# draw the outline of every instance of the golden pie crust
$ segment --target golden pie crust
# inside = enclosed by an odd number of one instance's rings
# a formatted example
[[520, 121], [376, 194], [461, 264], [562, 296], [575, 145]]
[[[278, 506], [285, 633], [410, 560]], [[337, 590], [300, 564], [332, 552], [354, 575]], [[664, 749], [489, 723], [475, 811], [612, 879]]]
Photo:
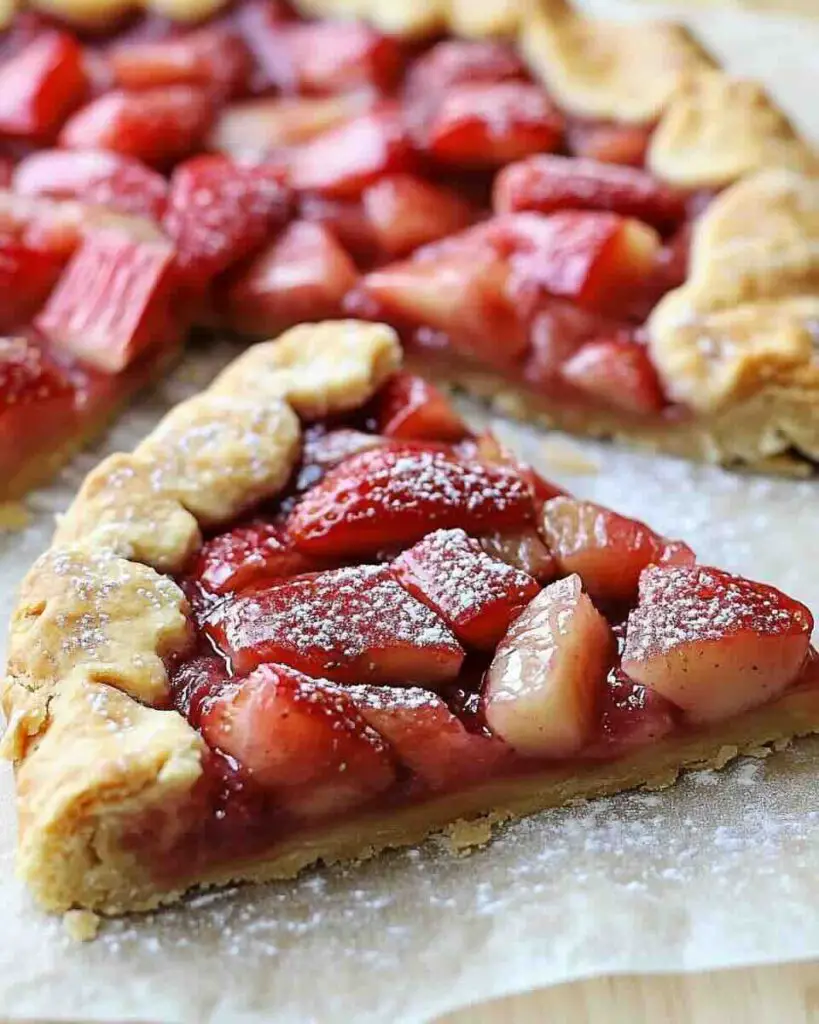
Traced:
[[[721, 766], [732, 758], [819, 728], [819, 687], [792, 690], [773, 702], [713, 728], [676, 735], [608, 763], [556, 764], [524, 778], [494, 780], [465, 791], [397, 811], [367, 813], [284, 840], [272, 853], [162, 882], [132, 845], [136, 823], [148, 821], [159, 850], [172, 850], [201, 813], [197, 785], [203, 771], [204, 741], [177, 711], [167, 710], [168, 664], [190, 653], [195, 635], [182, 589], [165, 573], [180, 568], [201, 541], [200, 526], [226, 520], [253, 500], [275, 495], [284, 485], [295, 459], [299, 423], [288, 402], [317, 414], [348, 409], [367, 401], [401, 362], [396, 333], [381, 325], [351, 321], [299, 326], [278, 341], [257, 346], [228, 368], [210, 389], [173, 410], [132, 454], [112, 456], [91, 473], [58, 528], [53, 545], [35, 564], [24, 581], [12, 622], [2, 706], [9, 722], [1, 752], [15, 763], [19, 824], [18, 869], [43, 907], [61, 912], [79, 908], [108, 914], [147, 909], [175, 899], [192, 886], [289, 877], [311, 862], [368, 857], [382, 849], [414, 842], [444, 829], [457, 844], [489, 833], [469, 822], [487, 823], [631, 787], [669, 785], [683, 767]], [[190, 453], [183, 474], [168, 474], [167, 447]], [[237, 438], [259, 447], [258, 461], [248, 460]], [[222, 449], [210, 439], [216, 423], [225, 442]], [[262, 442], [252, 430], [262, 421], [269, 432]]]

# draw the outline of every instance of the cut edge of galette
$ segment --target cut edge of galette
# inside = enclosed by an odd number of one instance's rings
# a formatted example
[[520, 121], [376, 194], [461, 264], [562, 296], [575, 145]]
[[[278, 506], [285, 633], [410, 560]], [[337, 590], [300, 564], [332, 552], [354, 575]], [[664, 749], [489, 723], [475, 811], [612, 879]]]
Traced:
[[773, 587], [697, 563], [693, 550], [617, 513], [564, 493], [485, 433], [474, 434], [435, 386], [402, 368], [399, 338], [386, 324], [335, 321], [303, 326], [248, 350], [204, 392], [174, 408], [133, 452], [110, 456], [89, 474], [46, 551], [26, 576], [14, 614], [2, 706], [9, 721], [2, 752], [15, 763], [19, 825], [18, 868], [44, 909], [115, 914], [158, 907], [197, 887], [292, 877], [309, 864], [360, 859], [443, 832], [456, 847], [485, 842], [496, 822], [623, 789], [669, 786], [683, 769], [721, 767], [740, 754], [759, 754], [819, 728], [819, 670], [811, 641], [813, 620], [806, 606]]

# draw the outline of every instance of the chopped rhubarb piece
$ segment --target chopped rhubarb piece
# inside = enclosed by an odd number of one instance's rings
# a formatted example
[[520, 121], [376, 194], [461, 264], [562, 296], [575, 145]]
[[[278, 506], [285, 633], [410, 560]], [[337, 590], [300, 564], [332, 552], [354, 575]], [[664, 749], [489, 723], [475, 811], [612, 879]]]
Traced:
[[355, 454], [388, 444], [386, 438], [349, 428], [341, 428], [327, 431], [322, 425], [315, 425], [306, 429], [304, 433], [301, 465], [296, 482], [296, 491], [304, 491], [318, 483], [328, 471]]
[[290, 163], [290, 181], [295, 190], [303, 192], [316, 192], [329, 197], [342, 198], [354, 198], [381, 176], [410, 169], [414, 159], [407, 132], [398, 113], [389, 110], [362, 115], [325, 132], [296, 151]]
[[110, 373], [119, 373], [147, 349], [159, 344], [174, 345], [178, 339], [179, 328], [171, 314], [174, 249], [170, 243], [160, 238], [137, 240], [120, 231], [99, 229], [88, 232], [36, 321], [37, 327], [55, 346], [69, 352], [78, 359]]
[[63, 31], [46, 31], [36, 37], [23, 49], [0, 65], [0, 134], [36, 140], [51, 139], [71, 111], [83, 101], [87, 86], [81, 47], [74, 37]]
[[141, 89], [177, 85], [200, 85], [215, 91], [221, 98], [245, 91], [250, 75], [251, 63], [247, 48], [239, 36], [224, 25], [212, 25], [191, 31], [180, 37], [155, 40], [126, 41], [113, 47], [108, 54], [108, 62], [116, 84], [126, 89]]
[[520, 58], [512, 47], [501, 43], [487, 41], [449, 40], [437, 44], [413, 62], [406, 76], [405, 85], [407, 94], [413, 98], [444, 93], [457, 85], [490, 84], [518, 80], [526, 78], [526, 69]]
[[679, 565], [693, 565], [695, 555], [683, 542], [667, 540], [639, 521], [627, 518], [601, 506], [568, 497], [556, 497], [543, 506], [541, 528], [547, 545], [558, 561], [564, 574], [578, 573], [586, 589], [595, 600], [605, 601], [632, 602], [636, 596], [641, 572], [650, 564]]
[[442, 699], [430, 691], [417, 687], [399, 688], [358, 685], [349, 687], [345, 691], [361, 715], [391, 746], [398, 760], [407, 767], [431, 790], [441, 790], [468, 785], [488, 776], [509, 754], [508, 748], [495, 738], [467, 731], [463, 724]]
[[560, 573], [557, 561], [542, 540], [535, 529], [530, 527], [515, 531], [500, 531], [480, 536], [478, 540], [482, 548], [491, 556], [502, 560], [532, 577], [542, 584], [553, 581]]
[[456, 678], [465, 654], [453, 635], [429, 608], [406, 592], [386, 567], [369, 565], [326, 571], [277, 582], [263, 590], [242, 597], [216, 610], [204, 627], [219, 647], [230, 657], [235, 671], [244, 674], [265, 662], [281, 662], [312, 675], [343, 682], [365, 681], [398, 684], [415, 682], [435, 686]]
[[232, 278], [226, 287], [223, 308], [228, 324], [234, 329], [250, 335], [269, 336], [301, 322], [339, 318], [343, 298], [356, 283], [358, 274], [354, 263], [330, 231], [321, 225], [304, 221], [296, 221], [289, 225], [278, 239]]
[[402, 440], [459, 441], [468, 434], [468, 429], [444, 394], [421, 377], [405, 372], [401, 372], [393, 376], [380, 390], [374, 402], [374, 413], [378, 431], [381, 435]]
[[281, 665], [264, 665], [244, 680], [227, 685], [201, 714], [201, 732], [211, 746], [233, 757], [256, 784], [274, 792], [277, 804], [300, 817], [312, 819], [360, 805], [389, 787], [395, 779], [394, 762], [388, 745], [357, 711], [351, 699], [343, 691]]
[[657, 413], [667, 404], [657, 372], [649, 356], [645, 345], [630, 339], [614, 338], [588, 342], [561, 366], [561, 377], [575, 387], [609, 407], [638, 415], [649, 415]]
[[296, 545], [307, 554], [335, 556], [373, 553], [391, 546], [413, 544], [433, 529], [462, 527], [472, 534], [523, 526], [532, 521], [533, 503], [530, 488], [518, 473], [506, 466], [491, 466], [438, 449], [408, 443], [402, 446], [374, 449], [352, 457], [333, 470], [301, 500], [289, 517], [288, 526]]
[[217, 275], [260, 247], [270, 235], [284, 223], [288, 212], [289, 198], [287, 191], [277, 180], [262, 169], [240, 166], [220, 155], [203, 155], [191, 159], [176, 168], [172, 176], [168, 204], [163, 226], [177, 248], [177, 268], [185, 281], [196, 287], [204, 287]]
[[388, 257], [402, 256], [423, 245], [447, 236], [466, 227], [473, 218], [472, 208], [453, 192], [428, 182], [414, 175], [400, 174], [382, 178], [366, 189], [363, 195], [364, 210], [373, 232], [376, 243], [383, 254]]
[[661, 230], [668, 230], [681, 223], [686, 216], [685, 196], [642, 170], [587, 160], [547, 155], [537, 155], [504, 168], [494, 181], [493, 206], [496, 214], [529, 210], [549, 214], [563, 209], [608, 211], [643, 221]]
[[477, 84], [457, 85], [447, 90], [426, 115], [420, 134], [423, 149], [438, 162], [461, 168], [493, 168], [535, 153], [553, 151], [560, 143], [563, 130], [563, 119], [540, 87], [529, 83], [505, 82], [491, 85]]
[[14, 237], [0, 234], [0, 332], [24, 327], [37, 314], [55, 286], [65, 266], [67, 257], [61, 253], [31, 245]]
[[80, 109], [66, 123], [60, 135], [60, 145], [70, 149], [97, 149], [108, 150], [138, 159], [150, 165], [164, 166], [184, 157], [200, 145], [210, 125], [213, 114], [212, 104], [206, 90], [185, 84], [140, 91], [115, 90], [104, 94]]
[[481, 650], [493, 650], [511, 623], [540, 590], [538, 583], [531, 577], [503, 561], [490, 557], [476, 540], [472, 539], [461, 529], [435, 531], [401, 554], [392, 564], [392, 570], [405, 589], [433, 609], [450, 628], [463, 645]]
[[256, 47], [257, 57], [269, 81], [284, 93], [323, 94], [342, 92], [367, 86], [383, 91], [392, 87], [401, 71], [401, 51], [395, 39], [384, 35], [362, 22], [326, 20], [312, 23], [284, 23], [273, 26], [259, 40]]
[[218, 115], [209, 138], [209, 147], [242, 159], [259, 159], [281, 148], [305, 143], [361, 114], [373, 104], [371, 98], [365, 94], [352, 93], [338, 96], [319, 98], [289, 97], [263, 98], [244, 101], [225, 107]]
[[159, 222], [164, 212], [168, 190], [167, 182], [160, 174], [136, 160], [114, 153], [99, 150], [73, 151], [53, 149], [33, 153], [22, 160], [15, 169], [13, 182], [15, 191], [25, 195], [42, 195], [58, 198], [77, 198], [85, 202], [101, 205], [126, 214], [148, 217]]
[[596, 724], [598, 697], [608, 671], [614, 647], [611, 629], [584, 592], [579, 576], [572, 575], [549, 585], [527, 607], [513, 624], [499, 646], [485, 678], [484, 708], [487, 723], [498, 736], [524, 756], [561, 758], [579, 752], [592, 738]]
[[283, 524], [258, 521], [237, 527], [228, 533], [220, 535], [206, 542], [199, 553], [192, 575], [209, 592], [220, 595], [257, 585], [263, 581], [290, 577], [307, 573], [323, 568], [322, 563], [308, 557], [295, 549]]
[[446, 253], [393, 264], [366, 275], [346, 302], [348, 312], [355, 313], [374, 301], [378, 316], [401, 325], [421, 325], [446, 334], [454, 348], [468, 356], [503, 367], [514, 365], [525, 352], [528, 345], [527, 331], [519, 316], [511, 290], [509, 265], [489, 251]]
[[601, 728], [606, 753], [623, 752], [645, 744], [655, 743], [675, 729], [677, 711], [673, 705], [656, 691], [635, 683], [624, 674], [621, 669], [615, 668], [610, 671], [602, 691]]
[[573, 154], [579, 157], [601, 162], [636, 167], [644, 166], [653, 126], [620, 124], [604, 122], [577, 122], [570, 125], [568, 131], [569, 146]]
[[808, 656], [813, 620], [808, 608], [772, 587], [708, 567], [673, 567], [649, 566], [640, 577], [640, 602], [628, 617], [622, 663], [623, 671], [634, 681], [654, 690], [682, 709], [690, 721], [706, 723], [726, 719], [773, 699], [796, 680]]
[[362, 202], [358, 200], [337, 200], [309, 194], [299, 197], [299, 215], [300, 219], [321, 225], [329, 230], [345, 250], [358, 262], [365, 265], [371, 265], [382, 253], [373, 225], [367, 217]]
[[548, 390], [563, 383], [562, 369], [564, 364], [587, 342], [604, 335], [616, 333], [617, 328], [611, 321], [595, 313], [577, 307], [563, 300], [554, 299], [542, 304], [532, 321], [530, 329], [530, 348], [524, 368], [524, 377], [529, 384]]

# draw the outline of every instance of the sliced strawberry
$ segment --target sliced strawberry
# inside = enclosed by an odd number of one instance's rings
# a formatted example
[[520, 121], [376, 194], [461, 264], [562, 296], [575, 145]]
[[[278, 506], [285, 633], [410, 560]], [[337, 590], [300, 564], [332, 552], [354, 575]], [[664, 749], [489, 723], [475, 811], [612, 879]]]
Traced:
[[602, 700], [600, 721], [605, 753], [609, 756], [614, 752], [621, 753], [642, 745], [656, 742], [674, 730], [678, 713], [676, 708], [656, 691], [635, 683], [618, 668], [614, 668], [609, 673], [602, 691]]
[[661, 230], [669, 230], [682, 223], [686, 215], [686, 201], [684, 195], [643, 170], [588, 160], [546, 155], [537, 155], [504, 168], [496, 178], [493, 191], [493, 208], [497, 214], [527, 210], [550, 214], [562, 210], [587, 210], [608, 211], [643, 221]]
[[387, 743], [369, 726], [343, 691], [281, 665], [264, 665], [244, 680], [226, 686], [201, 715], [201, 730], [209, 745], [233, 757], [257, 784], [273, 791], [279, 805], [302, 818], [314, 819], [360, 805], [389, 787], [395, 779], [394, 763]]
[[573, 154], [579, 157], [607, 163], [638, 167], [644, 166], [653, 128], [651, 125], [633, 125], [591, 121], [571, 123], [568, 130], [569, 148]]
[[318, 94], [336, 93], [367, 86], [383, 91], [392, 88], [401, 70], [401, 51], [395, 39], [384, 35], [362, 22], [325, 20], [311, 23], [284, 23], [272, 26], [259, 41], [256, 48], [257, 56], [268, 80], [284, 93]]
[[623, 671], [637, 683], [653, 689], [682, 709], [692, 722], [708, 722], [726, 719], [774, 699], [798, 677], [808, 655], [813, 618], [805, 606], [772, 587], [704, 566], [674, 567], [649, 566], [641, 575], [639, 604], [629, 615], [622, 661]]
[[517, 472], [506, 467], [488, 465], [421, 445], [408, 444], [364, 452], [349, 459], [326, 475], [323, 481], [306, 494], [289, 517], [288, 526], [297, 546], [309, 555], [368, 554], [392, 546], [412, 544], [434, 529], [462, 527], [472, 533], [523, 526], [532, 520], [533, 506], [530, 488]]
[[651, 415], [660, 412], [667, 404], [657, 371], [652, 363], [645, 345], [627, 338], [611, 338], [587, 343], [565, 362], [560, 371], [562, 378], [586, 394], [611, 408], [638, 415]]
[[491, 431], [484, 431], [475, 438], [465, 440], [457, 448], [468, 457], [473, 457], [490, 464], [506, 466], [514, 470], [529, 486], [534, 499], [535, 508], [539, 512], [543, 504], [552, 498], [566, 494], [561, 488], [544, 478], [529, 465], [520, 461], [516, 454], [502, 445]]
[[612, 335], [617, 331], [616, 323], [599, 315], [559, 299], [553, 299], [539, 305], [539, 310], [533, 318], [530, 329], [530, 348], [523, 371], [525, 380], [530, 384], [548, 391], [551, 387], [563, 390], [562, 366], [587, 342], [606, 334]]
[[560, 573], [557, 561], [552, 553], [548, 549], [534, 528], [528, 527], [514, 531], [499, 531], [481, 536], [477, 539], [484, 551], [494, 558], [499, 559], [529, 575], [542, 584], [553, 581]]
[[97, 229], [88, 232], [36, 321], [37, 328], [57, 347], [71, 353], [75, 358], [111, 373], [119, 373], [147, 349], [159, 344], [174, 345], [178, 339], [179, 327], [171, 313], [174, 255], [173, 245], [160, 238], [138, 240], [116, 230]]
[[363, 195], [364, 210], [379, 248], [386, 257], [398, 257], [406, 254], [420, 246], [452, 234], [467, 226], [473, 218], [472, 208], [452, 191], [425, 181], [415, 175], [399, 174], [382, 178], [366, 189]]
[[398, 688], [358, 685], [349, 687], [345, 691], [363, 718], [388, 741], [399, 761], [408, 768], [428, 787], [433, 790], [461, 788], [488, 776], [509, 754], [508, 748], [495, 738], [476, 733], [470, 733], [442, 699], [435, 694], [419, 687]]
[[127, 41], [114, 46], [108, 53], [108, 61], [116, 85], [128, 89], [141, 89], [177, 85], [200, 85], [216, 92], [219, 97], [226, 97], [243, 92], [249, 81], [251, 66], [250, 54], [240, 37], [224, 25], [213, 24], [188, 32], [181, 36], [155, 40]]
[[539, 591], [538, 583], [531, 577], [503, 561], [490, 557], [476, 540], [472, 539], [461, 529], [435, 531], [401, 554], [392, 564], [392, 570], [400, 582], [408, 591], [435, 611], [464, 645], [482, 650], [492, 650], [504, 635], [510, 624]]
[[206, 542], [199, 553], [192, 575], [208, 591], [220, 595], [257, 585], [262, 581], [290, 577], [318, 570], [324, 567], [321, 563], [304, 555], [294, 547], [283, 524], [259, 520], [237, 527], [228, 533], [220, 535]]
[[457, 677], [465, 653], [441, 620], [426, 606], [404, 591], [387, 567], [371, 565], [340, 569], [291, 578], [228, 603], [214, 613], [204, 629], [231, 659], [235, 671], [245, 674], [264, 662], [282, 662], [307, 673], [343, 682], [367, 681], [398, 684], [415, 682], [437, 685]]
[[172, 176], [167, 211], [162, 225], [177, 248], [177, 267], [186, 282], [196, 287], [204, 287], [217, 275], [260, 247], [270, 235], [284, 223], [288, 212], [289, 198], [287, 190], [264, 170], [240, 166], [219, 155], [205, 155], [190, 159], [176, 168]]
[[584, 586], [595, 600], [632, 602], [636, 596], [641, 572], [648, 564], [693, 565], [695, 555], [683, 542], [667, 540], [639, 521], [627, 518], [598, 505], [564, 496], [551, 499], [543, 507], [541, 529], [548, 547], [558, 560], [564, 574], [578, 573]]
[[309, 194], [299, 197], [299, 218], [303, 220], [321, 225], [332, 233], [344, 249], [360, 264], [370, 265], [382, 254], [373, 225], [367, 216], [361, 200], [337, 200]]
[[42, 141], [52, 138], [70, 112], [83, 101], [87, 86], [81, 47], [74, 37], [66, 32], [49, 30], [38, 35], [19, 52], [0, 65], [0, 134]]
[[296, 491], [304, 491], [315, 485], [333, 468], [352, 456], [388, 443], [385, 438], [350, 428], [341, 428], [328, 431], [321, 423], [305, 428], [303, 440], [302, 460], [296, 482]]
[[316, 192], [333, 198], [352, 198], [360, 195], [365, 188], [384, 175], [409, 170], [415, 159], [406, 129], [399, 114], [389, 110], [361, 115], [325, 132], [296, 151], [290, 163], [290, 178], [293, 188], [302, 192]]
[[59, 138], [60, 144], [69, 149], [97, 149], [108, 150], [138, 159], [150, 165], [165, 166], [187, 155], [200, 145], [210, 126], [213, 114], [212, 103], [206, 91], [198, 87], [182, 85], [139, 91], [115, 90], [104, 94], [80, 109], [65, 124]]
[[463, 439], [468, 433], [468, 429], [443, 393], [422, 378], [406, 372], [395, 374], [381, 389], [374, 402], [374, 414], [379, 434], [401, 440], [457, 441]]
[[330, 231], [321, 225], [302, 221], [296, 221], [289, 225], [278, 239], [232, 278], [226, 289], [223, 307], [228, 324], [237, 331], [255, 336], [270, 336], [298, 323], [340, 317], [344, 295], [356, 284], [358, 274], [354, 263]]
[[560, 145], [563, 129], [562, 117], [540, 87], [528, 83], [504, 82], [490, 85], [479, 84], [457, 85], [447, 90], [426, 115], [420, 134], [422, 149], [440, 163], [461, 168], [495, 168], [534, 153], [552, 151]]
[[168, 190], [167, 182], [160, 174], [136, 160], [106, 151], [69, 151], [54, 149], [35, 152], [23, 159], [16, 168], [14, 174], [14, 190], [23, 195], [44, 195], [56, 198], [77, 198], [89, 203], [98, 204], [129, 215], [146, 216], [156, 221], [160, 220], [164, 212]]
[[66, 263], [66, 257], [62, 253], [30, 245], [14, 237], [0, 234], [0, 331], [8, 331], [25, 327], [39, 311], [56, 284]]
[[496, 42], [471, 40], [451, 40], [438, 43], [413, 62], [406, 76], [405, 87], [407, 94], [412, 98], [443, 94], [456, 85], [489, 84], [525, 79], [527, 74], [524, 64], [511, 46]]
[[615, 649], [609, 626], [583, 591], [580, 577], [573, 575], [549, 585], [522, 612], [499, 645], [486, 677], [484, 700], [486, 721], [495, 733], [519, 753], [529, 757], [560, 758], [577, 753], [591, 741], [596, 724], [598, 698]]

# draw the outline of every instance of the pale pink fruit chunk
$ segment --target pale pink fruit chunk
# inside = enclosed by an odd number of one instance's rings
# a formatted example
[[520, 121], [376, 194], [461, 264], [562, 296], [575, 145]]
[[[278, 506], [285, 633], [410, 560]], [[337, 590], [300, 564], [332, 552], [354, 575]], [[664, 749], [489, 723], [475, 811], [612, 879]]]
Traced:
[[719, 721], [772, 700], [797, 678], [807, 656], [813, 620], [808, 608], [772, 587], [708, 567], [649, 567], [641, 574], [639, 604], [629, 615], [621, 667], [632, 680], [655, 690], [682, 709], [691, 722]]
[[575, 574], [549, 585], [532, 601], [512, 625], [498, 647], [487, 674], [485, 694], [485, 714], [487, 723], [494, 732], [520, 754], [530, 757], [559, 758], [577, 753], [592, 739], [597, 721], [597, 701], [613, 654], [613, 639], [609, 626], [582, 588], [580, 577]]

